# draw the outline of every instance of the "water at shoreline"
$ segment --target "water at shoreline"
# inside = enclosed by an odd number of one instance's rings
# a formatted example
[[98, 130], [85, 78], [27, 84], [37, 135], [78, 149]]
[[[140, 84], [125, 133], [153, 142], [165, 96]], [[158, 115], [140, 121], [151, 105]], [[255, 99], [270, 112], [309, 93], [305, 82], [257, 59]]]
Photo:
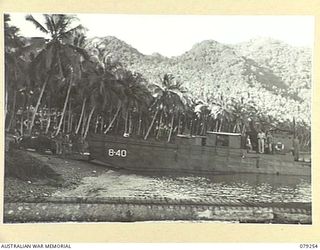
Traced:
[[82, 183], [73, 190], [59, 191], [52, 196], [61, 197], [125, 197], [148, 198], [192, 199], [205, 199], [209, 198], [218, 199], [238, 199], [250, 202], [311, 202], [311, 184], [310, 177], [294, 176], [284, 176], [253, 174], [235, 174], [208, 176], [200, 176], [188, 175], [184, 176], [178, 175], [143, 175], [114, 171], [109, 170], [105, 173], [97, 177], [87, 177], [83, 178]]

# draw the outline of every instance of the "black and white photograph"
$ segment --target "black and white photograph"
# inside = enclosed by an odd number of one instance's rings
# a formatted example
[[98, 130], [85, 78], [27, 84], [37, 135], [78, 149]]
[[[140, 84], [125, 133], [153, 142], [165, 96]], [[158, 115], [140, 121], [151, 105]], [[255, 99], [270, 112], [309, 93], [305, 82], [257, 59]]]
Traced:
[[5, 156], [3, 222], [7, 224], [18, 223], [77, 223], [90, 222], [101, 223], [120, 222], [133, 223], [156, 222], [199, 223], [312, 224], [312, 203], [311, 110], [314, 33], [314, 17], [287, 15], [145, 15], [139, 14], [21, 13], [3, 13], [4, 37], [4, 62]]

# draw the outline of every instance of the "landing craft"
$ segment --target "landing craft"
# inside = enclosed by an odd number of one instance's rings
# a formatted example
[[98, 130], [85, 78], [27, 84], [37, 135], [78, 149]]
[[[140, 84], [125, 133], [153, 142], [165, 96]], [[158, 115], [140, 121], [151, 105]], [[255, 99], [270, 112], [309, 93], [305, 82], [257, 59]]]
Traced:
[[199, 136], [177, 135], [174, 143], [170, 143], [146, 141], [141, 139], [126, 138], [104, 135], [90, 135], [88, 139], [89, 145], [89, 150], [91, 159], [95, 159], [104, 163], [112, 167], [125, 169], [135, 171], [158, 173], [171, 173], [175, 172], [182, 173], [215, 174], [224, 173], [244, 173], [311, 176], [311, 158], [310, 153], [303, 152], [299, 152], [299, 158], [295, 160], [293, 153], [293, 135], [282, 133], [274, 134], [275, 150], [274, 154], [259, 154], [254, 151], [247, 150], [243, 144], [243, 137], [237, 133], [211, 132], [207, 132], [205, 136]]

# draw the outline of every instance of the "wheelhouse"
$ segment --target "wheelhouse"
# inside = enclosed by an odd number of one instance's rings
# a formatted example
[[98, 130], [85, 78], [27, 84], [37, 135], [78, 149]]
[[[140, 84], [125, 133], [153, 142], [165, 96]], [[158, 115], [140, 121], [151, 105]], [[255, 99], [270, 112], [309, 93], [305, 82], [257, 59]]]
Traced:
[[199, 136], [179, 135], [177, 136], [176, 141], [177, 144], [190, 145], [206, 146], [215, 147], [225, 147], [229, 148], [240, 149], [241, 147], [241, 134], [239, 133], [216, 132], [214, 132], [208, 131], [206, 135], [207, 136]]
[[212, 146], [225, 147], [239, 149], [241, 148], [241, 134], [239, 133], [216, 132], [215, 132], [207, 132], [207, 136], [206, 145], [208, 146]]

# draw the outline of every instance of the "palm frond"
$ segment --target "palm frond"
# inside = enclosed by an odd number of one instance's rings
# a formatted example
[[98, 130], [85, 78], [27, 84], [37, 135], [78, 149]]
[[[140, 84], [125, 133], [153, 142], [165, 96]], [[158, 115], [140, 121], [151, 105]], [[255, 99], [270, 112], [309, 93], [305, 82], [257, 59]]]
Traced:
[[56, 25], [59, 30], [59, 33], [62, 33], [66, 31], [66, 30], [69, 26], [74, 20], [78, 20], [78, 18], [74, 15], [58, 14], [54, 14], [56, 15], [53, 15], [56, 20], [57, 18]]
[[10, 15], [8, 14], [4, 14], [4, 22], [8, 22], [11, 21]]
[[54, 21], [52, 19], [51, 15], [45, 14], [44, 13], [45, 21], [46, 19], [45, 23], [47, 27], [49, 32], [53, 35], [57, 33], [57, 32]]
[[52, 15], [52, 17], [54, 20], [56, 26], [57, 32], [57, 33], [61, 33], [65, 32], [65, 31], [70, 24], [71, 21], [68, 15], [62, 14], [56, 14]]
[[59, 37], [62, 38], [68, 38], [75, 35], [77, 33], [85, 33], [87, 29], [82, 26], [81, 24], [77, 26], [66, 31], [62, 32], [60, 32]]
[[43, 32], [47, 34], [50, 32], [40, 23], [31, 15], [28, 15], [24, 18], [28, 21], [32, 22], [36, 27], [37, 28], [41, 30]]

